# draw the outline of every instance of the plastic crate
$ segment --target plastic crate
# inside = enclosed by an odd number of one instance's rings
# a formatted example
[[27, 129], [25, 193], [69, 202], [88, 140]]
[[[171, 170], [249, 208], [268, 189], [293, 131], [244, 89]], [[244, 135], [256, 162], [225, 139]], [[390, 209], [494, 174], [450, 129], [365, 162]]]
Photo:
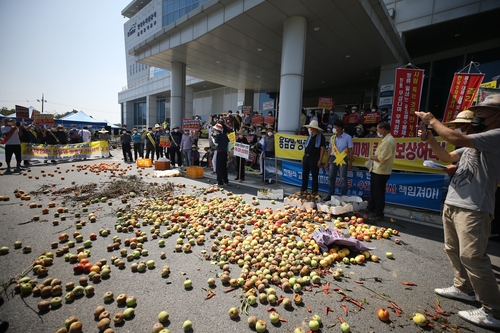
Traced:
[[166, 162], [156, 161], [154, 165], [154, 169], [157, 170], [170, 170], [170, 162]]
[[203, 167], [195, 166], [187, 166], [186, 169], [186, 176], [190, 178], [202, 178], [204, 175], [204, 169]]
[[136, 160], [136, 163], [137, 167], [152, 167], [152, 159], [148, 159], [140, 158]]

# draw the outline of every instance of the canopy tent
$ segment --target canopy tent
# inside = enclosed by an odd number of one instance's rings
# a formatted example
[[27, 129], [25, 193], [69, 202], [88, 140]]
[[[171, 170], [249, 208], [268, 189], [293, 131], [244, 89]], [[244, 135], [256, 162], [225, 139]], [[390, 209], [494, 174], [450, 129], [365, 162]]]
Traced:
[[99, 127], [103, 127], [107, 126], [107, 121], [101, 121], [97, 120], [86, 114], [81, 110], [76, 113], [69, 114], [63, 117], [54, 120], [56, 124], [61, 124], [66, 127], [70, 127], [73, 123], [79, 127], [85, 126], [98, 128]]
[[107, 122], [107, 126], [111, 127], [113, 129], [121, 129], [121, 127], [119, 126], [117, 126], [108, 121], [109, 120], [104, 119], [105, 122]]

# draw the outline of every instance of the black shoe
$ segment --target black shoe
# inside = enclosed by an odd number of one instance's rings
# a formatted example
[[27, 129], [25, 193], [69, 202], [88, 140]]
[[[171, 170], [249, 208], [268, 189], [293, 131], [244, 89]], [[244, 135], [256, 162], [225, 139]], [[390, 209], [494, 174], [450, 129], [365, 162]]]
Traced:
[[238, 181], [239, 180], [240, 180], [237, 176], [234, 180]]
[[331, 196], [325, 196], [327, 197], [323, 198], [323, 201], [330, 201], [331, 200]]
[[224, 186], [224, 183], [219, 183], [216, 185], [220, 186]]

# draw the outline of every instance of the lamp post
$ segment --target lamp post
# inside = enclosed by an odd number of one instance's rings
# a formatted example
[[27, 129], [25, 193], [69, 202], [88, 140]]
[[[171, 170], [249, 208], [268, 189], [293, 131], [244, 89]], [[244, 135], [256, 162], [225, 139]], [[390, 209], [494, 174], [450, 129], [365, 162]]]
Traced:
[[42, 98], [41, 100], [37, 99], [37, 101], [42, 103], [42, 114], [44, 111], [44, 103], [47, 102], [44, 98], [44, 94], [42, 92]]

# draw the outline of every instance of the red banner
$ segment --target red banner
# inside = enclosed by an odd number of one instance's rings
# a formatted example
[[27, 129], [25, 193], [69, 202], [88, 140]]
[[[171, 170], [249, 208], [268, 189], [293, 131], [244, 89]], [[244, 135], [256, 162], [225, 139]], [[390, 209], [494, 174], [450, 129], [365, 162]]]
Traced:
[[473, 101], [477, 91], [484, 77], [484, 74], [455, 73], [448, 98], [443, 118], [443, 122], [447, 122], [455, 119], [458, 113], [469, 108]]
[[264, 120], [263, 116], [259, 115], [260, 116], [256, 116], [252, 117], [252, 125], [256, 125], [263, 124], [264, 122]]
[[196, 130], [194, 131], [200, 130], [200, 121], [195, 119], [185, 118], [183, 120], [182, 126], [182, 130]]
[[242, 114], [246, 114], [250, 115], [252, 111], [252, 106], [242, 106]]
[[417, 122], [418, 118], [414, 112], [419, 110], [423, 82], [424, 70], [408, 68], [397, 68], [396, 73], [393, 107], [391, 121], [391, 131], [393, 136], [397, 138], [406, 137], [415, 137], [417, 133]]
[[379, 123], [380, 121], [380, 113], [378, 112], [371, 112], [363, 115], [362, 122], [363, 125], [367, 125], [371, 124], [375, 125]]
[[333, 99], [331, 98], [321, 97], [319, 98], [318, 107], [320, 109], [326, 109], [328, 110], [333, 107]]
[[269, 115], [265, 117], [264, 122], [266, 124], [272, 126], [274, 126], [275, 118], [274, 116], [269, 116]]

